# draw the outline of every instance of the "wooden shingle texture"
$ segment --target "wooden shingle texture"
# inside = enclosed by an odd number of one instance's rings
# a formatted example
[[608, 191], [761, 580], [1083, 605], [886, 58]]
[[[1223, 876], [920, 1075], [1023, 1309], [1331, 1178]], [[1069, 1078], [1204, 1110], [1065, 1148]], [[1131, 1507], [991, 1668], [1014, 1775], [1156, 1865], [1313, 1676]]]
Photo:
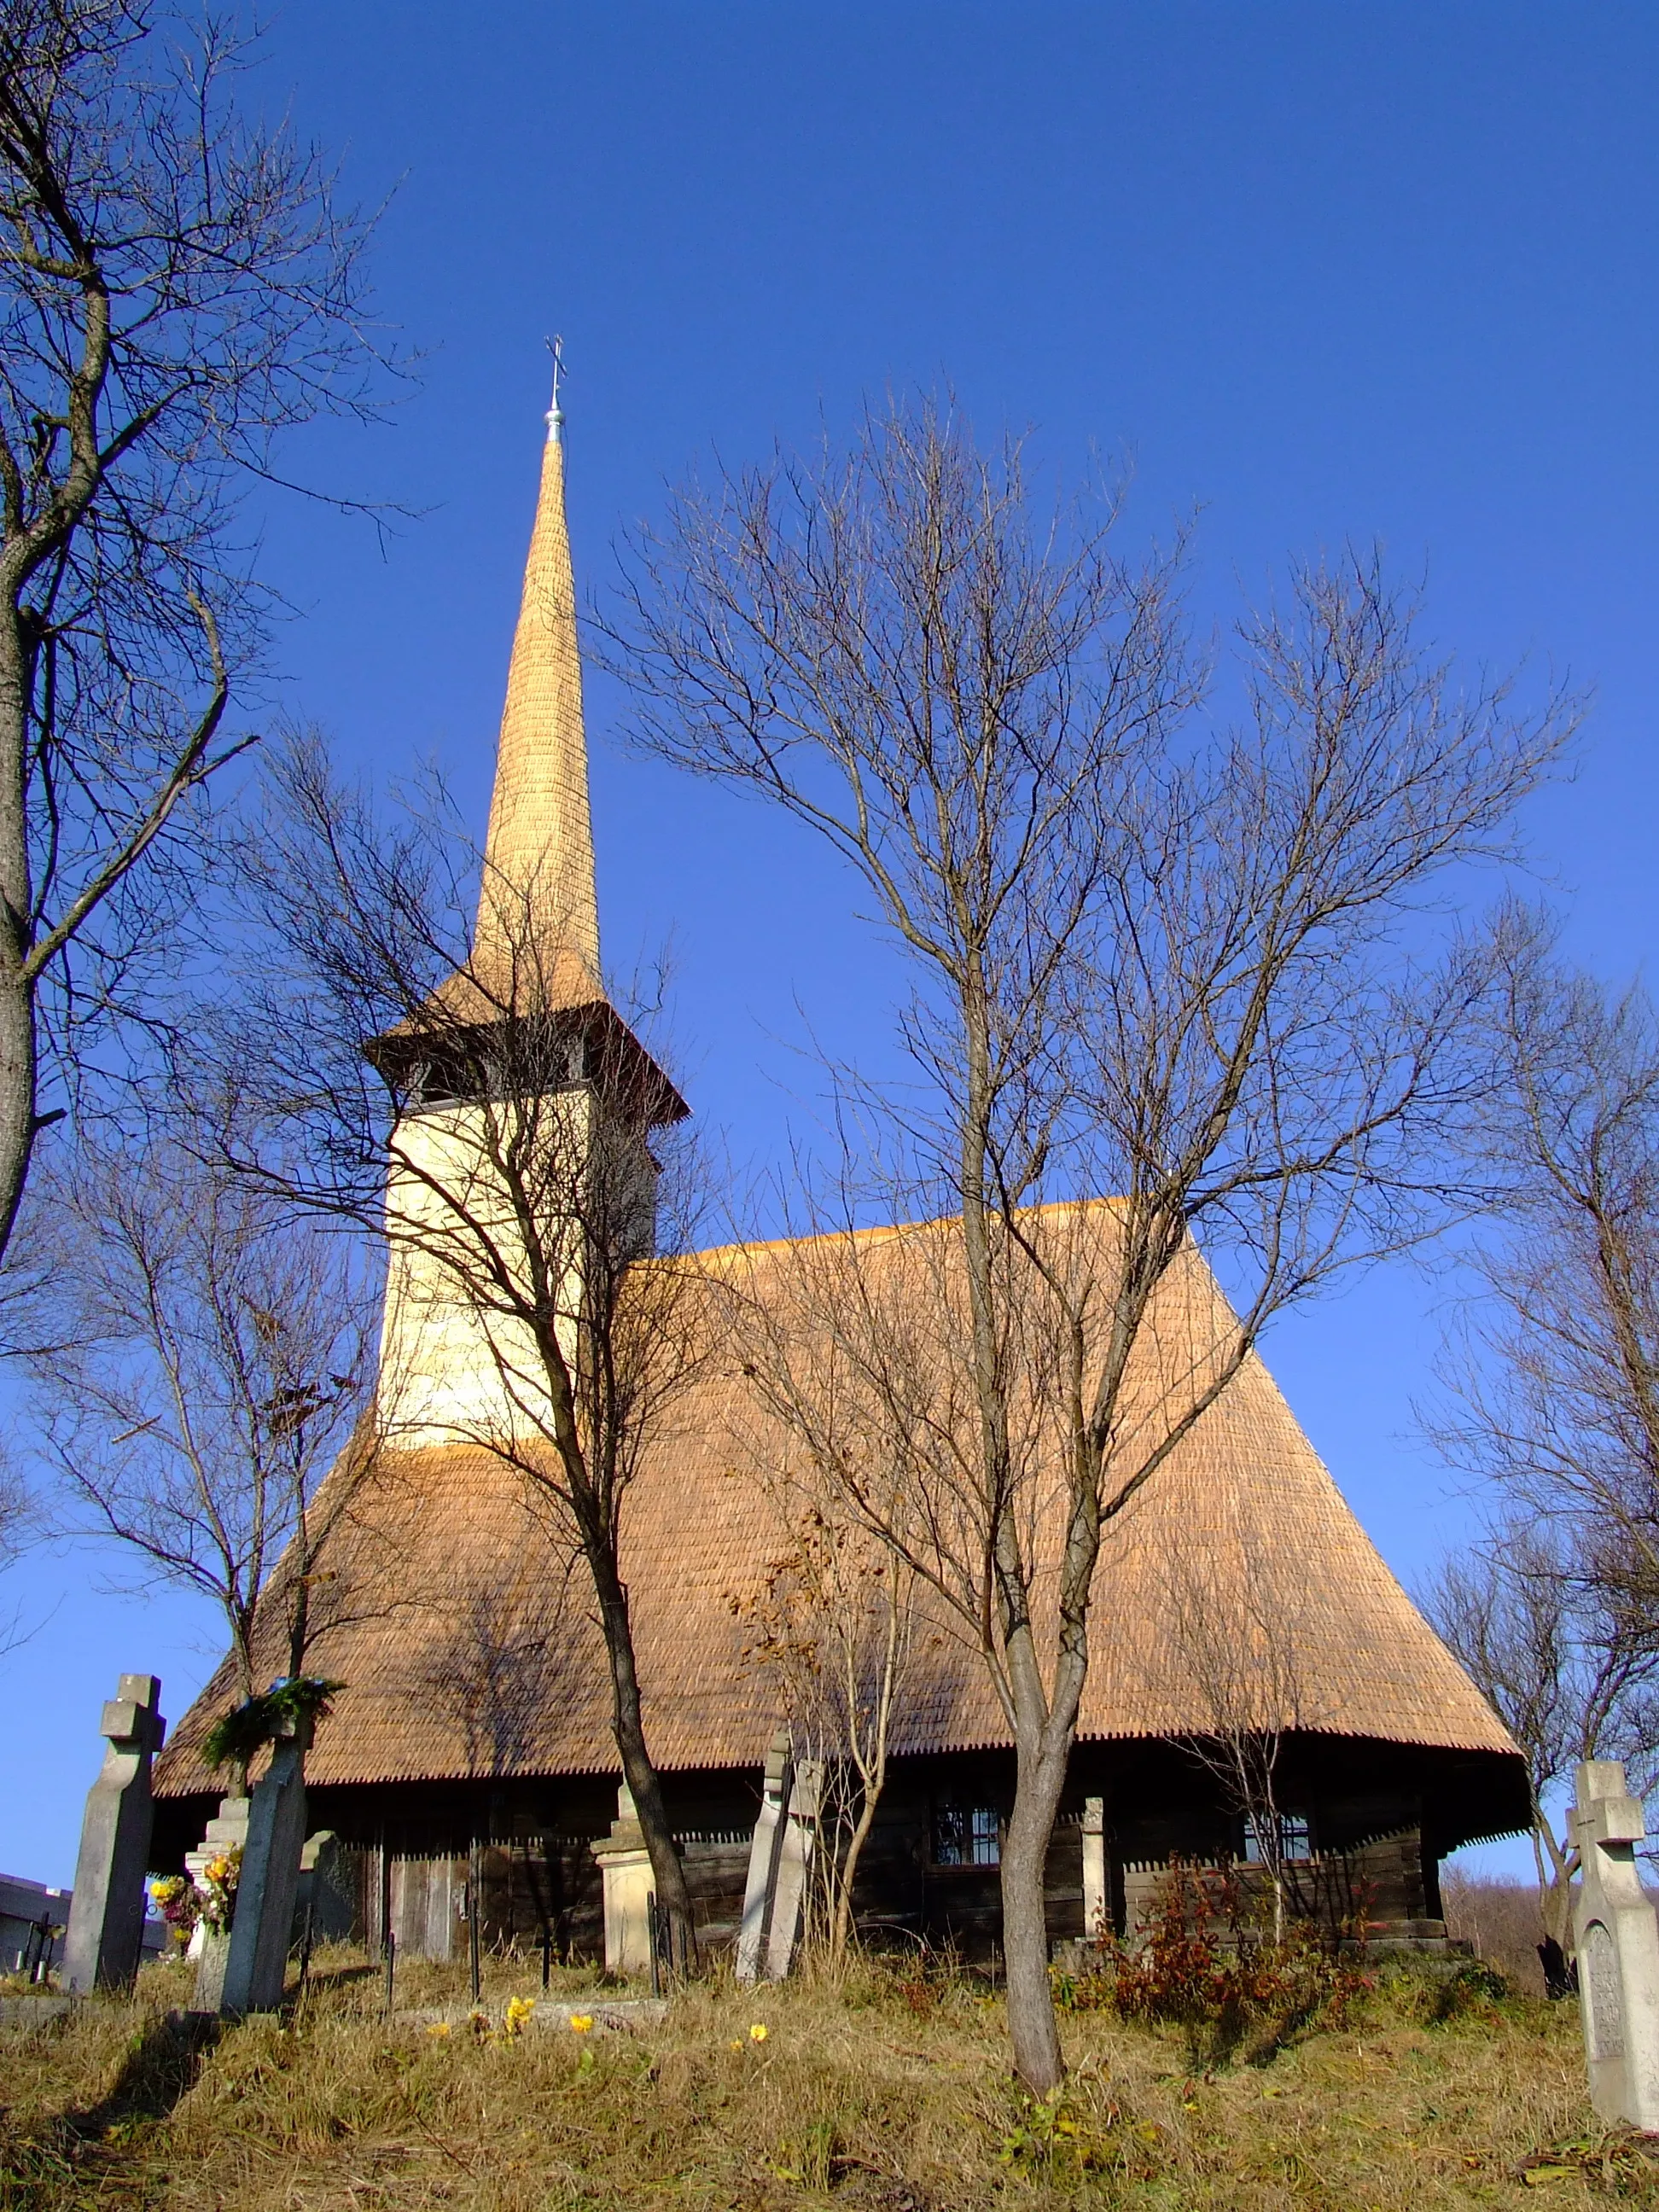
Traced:
[[[1261, 1653], [1255, 1696], [1280, 1726], [1512, 1756], [1514, 1747], [1490, 1708], [1385, 1565], [1254, 1353], [1106, 1536], [1095, 1579], [1083, 1739], [1210, 1733], [1219, 1695], [1238, 1699], [1239, 1684], [1212, 1680], [1206, 1653]], [[386, 1454], [345, 1528], [317, 1602], [329, 1615], [309, 1663], [345, 1684], [307, 1765], [319, 1784], [615, 1772], [608, 1675], [585, 1574], [527, 1502], [522, 1478], [477, 1444]], [[741, 1358], [720, 1349], [649, 1449], [625, 1504], [624, 1547], [649, 1743], [664, 1770], [758, 1766], [779, 1719], [779, 1685], [750, 1656], [738, 1602], [760, 1590], [784, 1536], [770, 1478], [799, 1447], [757, 1401]], [[896, 1753], [938, 1753], [1006, 1744], [1009, 1735], [982, 1660], [937, 1599], [904, 1697]], [[1170, 1284], [1140, 1358], [1164, 1374], [1188, 1364], [1184, 1337], [1224, 1307], [1195, 1255]], [[764, 1306], [793, 1297], [801, 1246], [781, 1244], [705, 1255], [703, 1264]], [[164, 1796], [212, 1787], [198, 1747], [228, 1694], [222, 1672], [179, 1726], [157, 1773]], [[895, 1269], [905, 1267], [907, 1238], [944, 1232], [884, 1232]], [[1273, 1650], [1275, 1622], [1291, 1636], [1293, 1666]], [[1058, 1491], [1037, 1516], [1057, 1523]]]

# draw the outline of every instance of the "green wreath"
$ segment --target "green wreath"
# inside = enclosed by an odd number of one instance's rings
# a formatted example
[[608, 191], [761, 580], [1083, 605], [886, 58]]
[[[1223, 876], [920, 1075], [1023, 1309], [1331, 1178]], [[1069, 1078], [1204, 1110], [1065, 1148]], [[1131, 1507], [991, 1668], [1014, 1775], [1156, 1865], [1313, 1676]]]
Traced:
[[232, 1760], [250, 1761], [264, 1745], [290, 1733], [294, 1724], [304, 1718], [320, 1720], [331, 1711], [333, 1697], [346, 1686], [343, 1682], [303, 1675], [283, 1679], [223, 1716], [209, 1732], [203, 1744], [203, 1756], [210, 1767], [216, 1769]]

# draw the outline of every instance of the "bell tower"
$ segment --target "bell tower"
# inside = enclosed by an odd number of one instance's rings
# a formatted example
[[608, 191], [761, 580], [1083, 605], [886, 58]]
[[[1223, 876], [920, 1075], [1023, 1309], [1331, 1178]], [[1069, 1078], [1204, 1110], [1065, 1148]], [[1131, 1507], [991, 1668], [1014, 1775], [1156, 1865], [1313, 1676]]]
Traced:
[[[368, 1048], [399, 1099], [389, 1146], [386, 1212], [389, 1256], [380, 1364], [391, 1425], [405, 1447], [486, 1439], [522, 1429], [545, 1374], [525, 1317], [530, 1280], [550, 1249], [562, 1255], [553, 1293], [561, 1336], [574, 1335], [602, 1188], [607, 1254], [614, 1265], [618, 1191], [628, 1203], [627, 1257], [650, 1250], [655, 1174], [648, 1144], [650, 1129], [685, 1117], [685, 1102], [610, 1003], [601, 980], [597, 896], [574, 580], [566, 517], [560, 356], [556, 349], [554, 390], [503, 713], [470, 956], [420, 1012]], [[538, 1225], [528, 1237], [514, 1227], [529, 1208]]]

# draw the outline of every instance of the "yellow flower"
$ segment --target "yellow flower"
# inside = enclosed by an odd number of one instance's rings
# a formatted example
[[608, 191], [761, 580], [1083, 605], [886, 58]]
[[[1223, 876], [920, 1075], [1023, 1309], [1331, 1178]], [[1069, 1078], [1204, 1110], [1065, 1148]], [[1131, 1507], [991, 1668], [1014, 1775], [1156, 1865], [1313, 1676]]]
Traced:
[[508, 2001], [504, 2015], [504, 2032], [508, 2038], [515, 2038], [521, 2034], [535, 2010], [535, 2000], [521, 1996], [514, 1996]]
[[765, 2041], [769, 2033], [768, 2027], [763, 2023], [754, 2023], [750, 2027], [749, 2033], [751, 2041], [757, 2044]]
[[447, 2020], [428, 2023], [426, 2032], [430, 2038], [448, 2038], [451, 2033], [451, 2025]]
[[735, 2051], [741, 2051], [744, 2046], [741, 2039], [732, 2039], [729, 2046]]
[[593, 2016], [586, 2014], [573, 2014], [568, 2017], [569, 2028], [575, 2033], [583, 2034], [590, 2031], [593, 2025]]

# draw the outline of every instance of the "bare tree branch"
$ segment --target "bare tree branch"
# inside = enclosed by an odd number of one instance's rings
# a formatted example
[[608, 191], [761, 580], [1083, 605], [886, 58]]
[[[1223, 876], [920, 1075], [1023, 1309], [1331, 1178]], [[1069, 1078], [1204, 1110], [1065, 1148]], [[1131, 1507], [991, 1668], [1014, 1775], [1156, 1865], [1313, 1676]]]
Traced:
[[319, 1626], [338, 1609], [318, 1595], [332, 1577], [330, 1551], [378, 1471], [374, 1365], [376, 1290], [342, 1239], [295, 1222], [265, 1194], [202, 1161], [198, 1129], [176, 1124], [129, 1148], [85, 1145], [73, 1163], [50, 1170], [50, 1249], [40, 1255], [40, 1283], [30, 1305], [41, 1335], [29, 1350], [47, 1458], [67, 1498], [67, 1526], [137, 1553], [147, 1575], [205, 1596], [223, 1616], [238, 1703], [253, 1695], [262, 1663], [299, 1675]]
[[177, 16], [141, 0], [14, 0], [0, 25], [0, 1254], [10, 1237], [40, 1117], [41, 1081], [78, 1082], [98, 1027], [140, 1009], [177, 939], [201, 870], [171, 865], [179, 830], [200, 823], [199, 794], [239, 748], [215, 744], [227, 708], [256, 678], [271, 598], [254, 584], [236, 520], [241, 490], [268, 477], [283, 435], [322, 415], [370, 418], [387, 351], [366, 319], [365, 249], [372, 225], [339, 202], [333, 171], [285, 125], [270, 131], [239, 112], [234, 90], [251, 52], [216, 16]]
[[732, 1437], [738, 1464], [749, 1469], [775, 1523], [776, 1549], [758, 1586], [732, 1589], [728, 1598], [746, 1633], [745, 1656], [770, 1671], [800, 1750], [824, 1763], [826, 1784], [814, 1873], [823, 1892], [827, 1955], [832, 1965], [844, 1958], [855, 1926], [854, 1898], [860, 1863], [877, 1815], [904, 1702], [911, 1658], [929, 1633], [916, 1617], [918, 1574], [899, 1551], [871, 1529], [868, 1515], [853, 1517], [837, 1473], [807, 1452], [778, 1462], [776, 1430], [764, 1438]]
[[1556, 1837], [1544, 1799], [1577, 1759], [1623, 1757], [1640, 1787], [1651, 1787], [1659, 1743], [1659, 1029], [1646, 996], [1634, 988], [1617, 996], [1560, 962], [1547, 916], [1513, 906], [1500, 919], [1492, 1020], [1502, 1074], [1470, 1136], [1497, 1200], [1469, 1255], [1475, 1287], [1454, 1312], [1441, 1367], [1443, 1394], [1426, 1425], [1445, 1457], [1496, 1495], [1498, 1530], [1471, 1559], [1444, 1566], [1430, 1599], [1433, 1618], [1529, 1756], [1541, 1900], [1549, 1932], [1570, 1949], [1571, 1849]]
[[[811, 1222], [827, 1235], [838, 1389], [851, 1382], [871, 1426], [860, 1452], [915, 1475], [902, 1508], [873, 1507], [849, 1419], [824, 1420], [819, 1378], [771, 1360], [772, 1389], [867, 1516], [977, 1638], [1016, 1741], [1018, 1783], [1002, 1861], [1003, 1929], [1016, 2064], [1038, 2094], [1060, 2078], [1042, 1907], [1042, 1870], [1089, 1667], [1091, 1608], [1111, 1613], [1103, 1534], [1227, 1387], [1272, 1316], [1348, 1266], [1426, 1235], [1457, 1194], [1443, 1134], [1480, 1091], [1463, 1036], [1487, 979], [1480, 951], [1435, 933], [1425, 899], [1443, 870], [1504, 852], [1511, 809], [1546, 771], [1577, 714], [1565, 696], [1524, 712], [1504, 684], [1465, 689], [1415, 635], [1416, 611], [1363, 558], [1296, 573], [1286, 605], [1246, 621], [1237, 640], [1248, 713], [1237, 731], [1206, 726], [1209, 672], [1186, 639], [1179, 547], [1134, 562], [1118, 556], [1111, 497], [1035, 513], [1017, 442], [982, 454], [953, 406], [928, 403], [871, 416], [847, 453], [792, 459], [676, 494], [662, 529], [636, 532], [625, 557], [620, 610], [603, 625], [641, 747], [785, 808], [848, 861], [906, 962], [908, 994], [896, 1012], [908, 1080], [884, 1088], [838, 1071], [842, 1127], [876, 1132], [873, 1148], [836, 1164]], [[897, 1272], [860, 1224], [913, 1223]], [[1223, 1275], [1231, 1304], [1196, 1255], [1195, 1239]]]

